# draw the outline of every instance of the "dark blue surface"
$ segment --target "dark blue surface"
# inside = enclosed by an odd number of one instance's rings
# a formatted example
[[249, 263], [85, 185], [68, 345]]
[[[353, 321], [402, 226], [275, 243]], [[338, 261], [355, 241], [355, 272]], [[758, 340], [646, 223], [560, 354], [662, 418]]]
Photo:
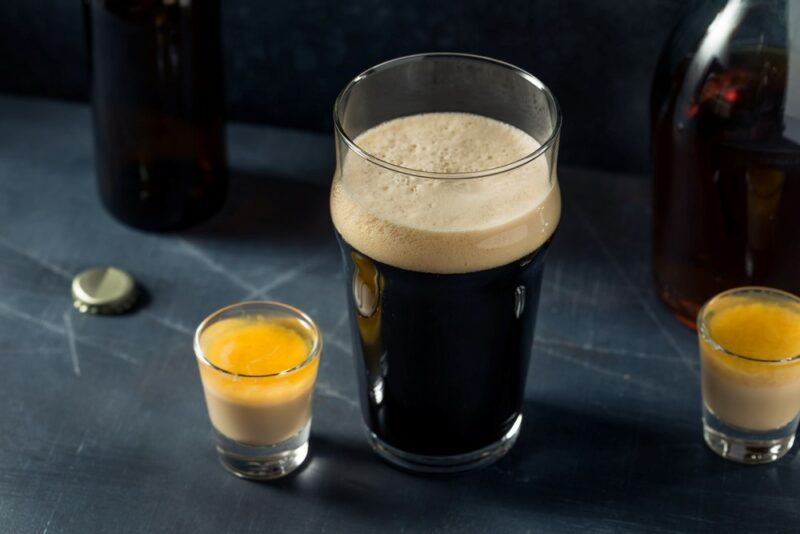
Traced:
[[[528, 69], [548, 84], [560, 100], [566, 115], [561, 148], [562, 161], [617, 170], [647, 170], [648, 157], [647, 101], [657, 56], [679, 14], [698, 0], [472, 0], [433, 2], [426, 0], [350, 0], [343, 2], [332, 0], [226, 0], [221, 2], [228, 108], [232, 119], [330, 132], [332, 102], [338, 92], [354, 76], [371, 65], [405, 54], [434, 51], [470, 52], [496, 57]], [[3, 0], [0, 4], [0, 92], [85, 100], [87, 76], [80, 2], [76, 0]]]
[[[230, 132], [234, 190], [228, 209], [210, 224], [175, 236], [142, 234], [116, 224], [100, 209], [94, 189], [88, 114], [83, 106], [2, 98], [0, 102], [0, 355], [0, 530], [13, 533], [174, 532], [550, 531], [796, 531], [800, 516], [800, 462], [796, 450], [772, 466], [747, 467], [725, 462], [707, 450], [701, 439], [697, 358], [694, 333], [674, 322], [651, 293], [649, 268], [649, 190], [643, 177], [562, 168], [565, 213], [547, 263], [520, 441], [507, 457], [487, 469], [455, 477], [427, 478], [392, 470], [371, 453], [362, 434], [338, 255], [326, 205], [333, 143], [328, 136], [234, 125]], [[283, 300], [308, 311], [320, 324], [326, 340], [315, 403], [310, 462], [298, 475], [271, 485], [237, 480], [217, 465], [191, 345], [192, 328], [208, 313], [225, 304], [255, 296]], [[70, 306], [69, 279], [80, 269], [105, 262], [129, 269], [149, 291], [149, 301], [136, 312], [119, 318], [78, 315]]]

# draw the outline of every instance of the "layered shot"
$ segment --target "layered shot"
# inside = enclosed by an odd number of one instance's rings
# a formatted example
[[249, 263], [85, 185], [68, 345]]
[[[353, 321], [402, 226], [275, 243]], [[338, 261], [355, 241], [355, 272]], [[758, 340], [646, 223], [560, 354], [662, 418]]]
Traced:
[[788, 293], [768, 288], [746, 287], [725, 292], [710, 300], [699, 313], [698, 322], [702, 377], [704, 435], [709, 447], [724, 457], [744, 463], [763, 463], [773, 461], [784, 455], [792, 447], [800, 416], [800, 299]]
[[215, 432], [219, 457], [224, 466], [238, 476], [257, 479], [275, 478], [287, 474], [301, 465], [307, 456], [313, 391], [321, 348], [321, 339], [315, 324], [302, 312], [286, 305], [269, 302], [246, 302], [222, 309], [205, 320], [198, 329], [194, 343], [209, 416]]

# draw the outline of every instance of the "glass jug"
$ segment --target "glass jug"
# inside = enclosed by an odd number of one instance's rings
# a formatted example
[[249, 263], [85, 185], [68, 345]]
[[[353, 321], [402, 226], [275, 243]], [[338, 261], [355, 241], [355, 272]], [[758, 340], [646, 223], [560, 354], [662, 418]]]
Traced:
[[682, 321], [693, 326], [700, 306], [714, 294], [741, 285], [767, 285], [795, 293], [800, 292], [800, 0], [708, 0], [679, 23], [661, 57], [653, 85], [651, 104], [652, 145], [654, 161], [654, 281], [659, 295]]

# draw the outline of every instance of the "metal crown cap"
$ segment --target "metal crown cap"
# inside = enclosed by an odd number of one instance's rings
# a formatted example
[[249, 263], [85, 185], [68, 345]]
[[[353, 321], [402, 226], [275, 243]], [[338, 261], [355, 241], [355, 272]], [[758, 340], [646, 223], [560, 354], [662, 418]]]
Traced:
[[138, 293], [135, 281], [129, 273], [112, 266], [97, 266], [83, 271], [74, 277], [71, 287], [74, 306], [82, 313], [99, 314], [120, 314], [128, 311], [135, 305]]

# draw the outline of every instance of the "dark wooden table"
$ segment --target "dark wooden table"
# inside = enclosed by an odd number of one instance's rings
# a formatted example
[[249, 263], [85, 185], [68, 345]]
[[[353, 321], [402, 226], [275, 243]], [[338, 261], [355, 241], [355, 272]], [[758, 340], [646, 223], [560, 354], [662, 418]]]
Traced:
[[[679, 325], [663, 308], [650, 289], [648, 178], [563, 168], [564, 216], [548, 259], [520, 441], [507, 457], [491, 467], [470, 474], [430, 478], [402, 473], [381, 462], [366, 446], [357, 402], [339, 261], [326, 203], [333, 147], [330, 136], [236, 125], [229, 129], [233, 190], [227, 209], [212, 222], [184, 234], [142, 234], [115, 223], [101, 208], [94, 186], [89, 118], [85, 106], [0, 97], [0, 532], [161, 532], [560, 531], [797, 531], [800, 518], [800, 462], [795, 451], [772, 466], [746, 467], [723, 461], [707, 450], [701, 439], [698, 367], [694, 333]], [[308, 311], [320, 324], [327, 340], [315, 399], [311, 462], [296, 476], [271, 484], [246, 482], [230, 476], [216, 462], [191, 343], [192, 330], [205, 315], [228, 302], [261, 297], [286, 301]], [[118, 317], [83, 316], [72, 309], [68, 282], [77, 271], [94, 264], [112, 264], [130, 270], [148, 291], [148, 299], [136, 313]]]

